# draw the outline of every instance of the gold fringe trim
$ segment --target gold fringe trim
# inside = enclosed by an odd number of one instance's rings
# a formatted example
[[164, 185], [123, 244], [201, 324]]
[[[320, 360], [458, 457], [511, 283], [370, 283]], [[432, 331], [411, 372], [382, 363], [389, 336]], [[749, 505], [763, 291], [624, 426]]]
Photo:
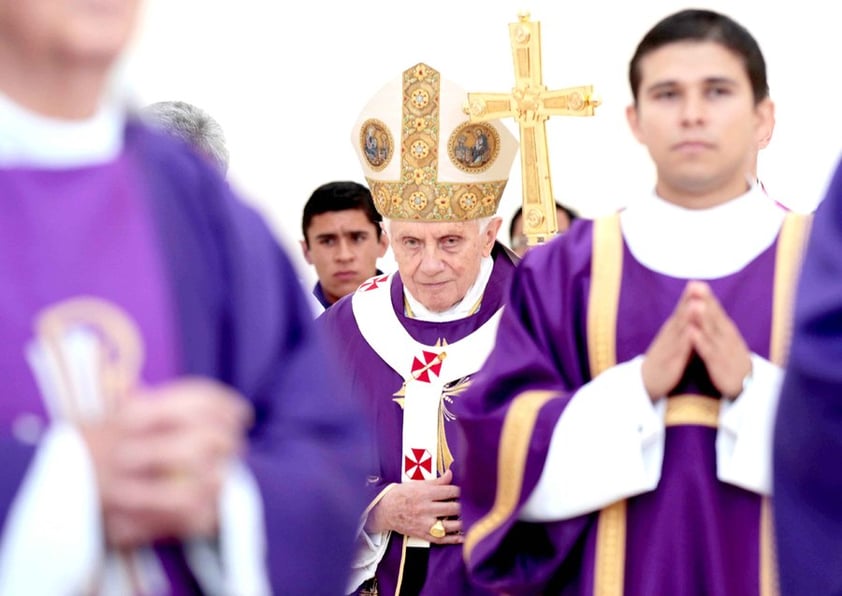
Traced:
[[[592, 378], [616, 364], [616, 326], [622, 276], [623, 254], [623, 243], [619, 213], [595, 220], [593, 231], [593, 253], [591, 267], [591, 284], [589, 297], [587, 327], [589, 364]], [[625, 550], [626, 534], [626, 504], [624, 500], [602, 509], [599, 514], [595, 553], [594, 594], [600, 596], [622, 596], [624, 589]]]
[[510, 407], [503, 424], [498, 460], [497, 489], [494, 504], [490, 512], [473, 525], [465, 537], [463, 555], [465, 562], [469, 562], [475, 546], [500, 526], [513, 512], [518, 502], [522, 488], [526, 459], [535, 423], [541, 407], [558, 394], [548, 391], [528, 391], [517, 396]]
[[[773, 295], [773, 310], [770, 349], [770, 361], [779, 366], [784, 367], [787, 359], [792, 330], [792, 316], [798, 277], [812, 221], [812, 215], [789, 213], [783, 223], [776, 250], [776, 265]], [[779, 588], [776, 549], [771, 501], [768, 497], [764, 497], [761, 504], [760, 521], [760, 554], [759, 558], [760, 596], [777, 596], [780, 592]]]

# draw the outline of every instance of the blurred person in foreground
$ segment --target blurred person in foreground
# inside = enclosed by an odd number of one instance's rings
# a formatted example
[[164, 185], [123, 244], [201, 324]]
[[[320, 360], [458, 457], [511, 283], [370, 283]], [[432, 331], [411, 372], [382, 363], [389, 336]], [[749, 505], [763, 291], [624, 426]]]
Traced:
[[780, 398], [775, 430], [774, 505], [780, 567], [781, 593], [787, 596], [841, 594], [842, 589], [842, 477], [836, 467], [842, 455], [842, 295], [842, 260], [842, 162], [839, 163], [824, 200], [817, 209], [798, 290], [791, 350]]
[[260, 218], [236, 199], [215, 168], [180, 143], [139, 123], [108, 88], [111, 69], [128, 40], [139, 10], [137, 1], [74, 2], [47, 0], [0, 0], [0, 334], [0, 379], [0, 594], [207, 594], [338, 593], [345, 582], [361, 498], [357, 417], [333, 378], [292, 267]]

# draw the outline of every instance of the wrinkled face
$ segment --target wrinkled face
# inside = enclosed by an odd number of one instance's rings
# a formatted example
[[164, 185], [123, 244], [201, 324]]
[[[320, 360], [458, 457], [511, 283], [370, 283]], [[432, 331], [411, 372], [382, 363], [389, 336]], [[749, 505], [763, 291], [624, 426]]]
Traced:
[[[521, 215], [515, 222], [512, 228], [511, 248], [513, 252], [522, 258], [531, 247], [527, 245], [527, 238], [523, 230], [523, 218]], [[556, 211], [557, 216], [558, 232], [560, 234], [566, 232], [570, 225], [570, 220], [566, 212], [558, 208]]]
[[501, 223], [500, 218], [494, 218], [484, 233], [480, 233], [480, 226], [478, 221], [425, 223], [395, 221], [391, 223], [392, 248], [402, 280], [408, 290], [424, 307], [434, 312], [442, 312], [459, 303], [478, 277], [482, 258], [490, 255]]
[[130, 38], [136, 19], [140, 0], [0, 0], [0, 49], [7, 51], [11, 49], [29, 59], [71, 64], [80, 63], [97, 63], [107, 67], [118, 57]]
[[743, 63], [737, 55], [717, 43], [688, 41], [665, 45], [645, 56], [640, 63], [641, 78], [637, 105], [627, 108], [628, 121], [637, 139], [646, 146], [656, 166], [658, 177], [657, 192], [663, 198], [692, 208], [694, 197], [733, 198], [746, 190], [750, 157], [757, 150], [759, 137], [773, 124], [774, 108], [768, 97], [755, 105], [750, 82]]
[[375, 275], [377, 259], [385, 255], [389, 240], [384, 233], [378, 241], [377, 229], [362, 210], [351, 209], [340, 211], [322, 213], [313, 217], [307, 232], [307, 240], [300, 243], [306, 260], [315, 267], [324, 294], [331, 303], [352, 292], [365, 280]]

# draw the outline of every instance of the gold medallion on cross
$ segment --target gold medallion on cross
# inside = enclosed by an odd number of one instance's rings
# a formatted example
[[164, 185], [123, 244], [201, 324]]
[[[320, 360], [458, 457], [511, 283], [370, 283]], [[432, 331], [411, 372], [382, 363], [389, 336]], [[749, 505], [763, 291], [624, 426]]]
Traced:
[[530, 246], [546, 242], [557, 233], [558, 227], [554, 195], [552, 190], [546, 130], [546, 120], [551, 116], [593, 116], [600, 101], [594, 98], [592, 84], [549, 91], [542, 81], [540, 22], [530, 20], [530, 13], [519, 13], [517, 22], [509, 25], [515, 72], [515, 85], [511, 93], [468, 93], [468, 102], [465, 109], [471, 121], [477, 122], [512, 117], [519, 125], [523, 203], [523, 229]]

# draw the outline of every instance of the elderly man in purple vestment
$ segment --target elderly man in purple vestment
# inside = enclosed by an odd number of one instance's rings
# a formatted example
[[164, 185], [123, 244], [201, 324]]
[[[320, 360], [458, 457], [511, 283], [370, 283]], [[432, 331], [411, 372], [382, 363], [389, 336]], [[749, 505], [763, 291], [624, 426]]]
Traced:
[[613, 596], [628, 595], [751, 595], [775, 593], [775, 566], [770, 523], [771, 433], [786, 341], [788, 305], [807, 217], [786, 212], [754, 186], [747, 159], [773, 115], [762, 54], [751, 34], [728, 17], [709, 11], [688, 9], [661, 20], [639, 43], [629, 71], [634, 103], [626, 111], [633, 135], [648, 149], [658, 172], [654, 191], [640, 193], [622, 212], [592, 221], [575, 221], [568, 232], [538, 251], [528, 252], [516, 273], [492, 354], [461, 401], [453, 405], [467, 445], [456, 460], [463, 465], [462, 508], [466, 528], [465, 557], [472, 579], [498, 592]]
[[774, 504], [780, 566], [781, 593], [789, 596], [806, 595], [842, 594], [842, 477], [838, 467], [842, 451], [842, 303], [842, 163], [840, 162], [824, 200], [817, 209], [798, 290], [791, 350], [781, 394], [775, 432]]
[[236, 199], [214, 166], [174, 139], [142, 126], [108, 89], [110, 69], [127, 41], [138, 9], [136, 0], [81, 2], [46, 0], [0, 0], [0, 338], [0, 594], [338, 594], [346, 583], [363, 495], [359, 414], [334, 381], [292, 267], [261, 219]]
[[[457, 448], [452, 409], [489, 352], [514, 266], [509, 252], [495, 240], [502, 220], [495, 215], [518, 143], [500, 122], [470, 124], [462, 108], [468, 95], [429, 66], [419, 63], [375, 96], [362, 111], [352, 136], [377, 208], [384, 218], [399, 271], [393, 274], [374, 277], [334, 305], [319, 318], [345, 362], [350, 389], [367, 408], [372, 424], [368, 478], [369, 504], [360, 524], [359, 547], [349, 591], [382, 594], [459, 594], [476, 592], [466, 579], [461, 556], [460, 471], [451, 466]], [[487, 140], [485, 162], [475, 165], [469, 152], [455, 151], [460, 134], [481, 128]], [[377, 161], [365, 152], [365, 132], [373, 129], [388, 142]]]

